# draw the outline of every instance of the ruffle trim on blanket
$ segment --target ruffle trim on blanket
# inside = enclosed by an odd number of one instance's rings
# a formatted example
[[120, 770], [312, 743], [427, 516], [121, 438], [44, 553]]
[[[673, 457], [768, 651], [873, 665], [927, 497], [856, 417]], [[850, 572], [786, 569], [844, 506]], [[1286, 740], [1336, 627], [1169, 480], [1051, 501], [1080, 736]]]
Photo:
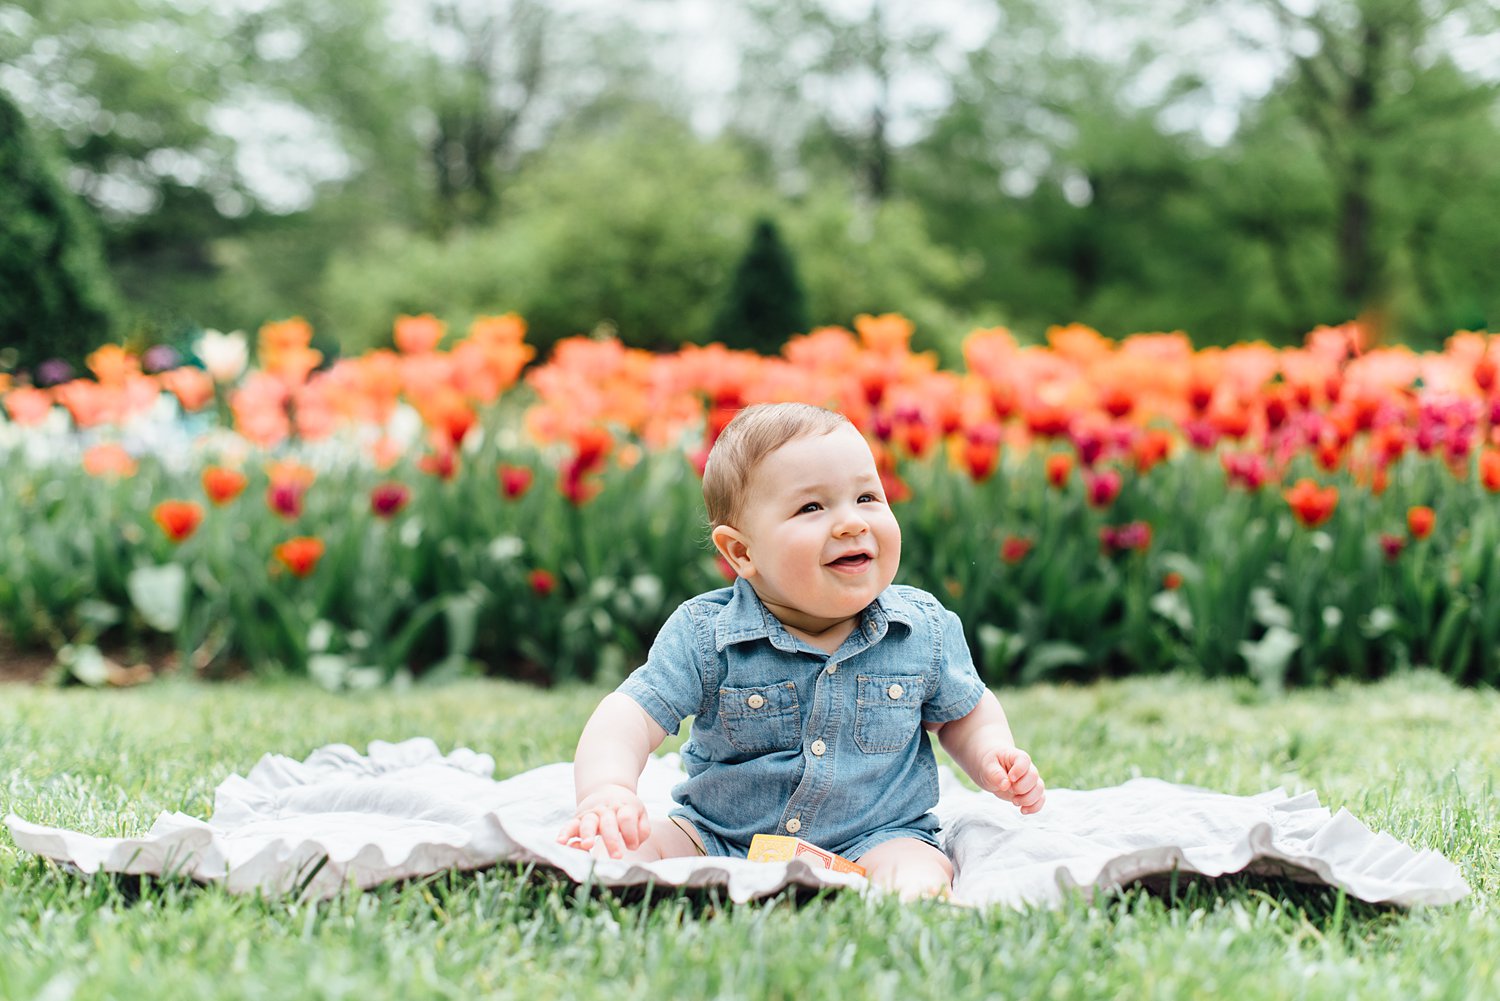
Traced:
[[[729, 858], [678, 858], [643, 864], [599, 859], [556, 843], [555, 835], [574, 809], [572, 765], [554, 763], [496, 782], [492, 757], [462, 747], [445, 756], [431, 739], [417, 738], [398, 743], [372, 742], [365, 756], [346, 745], [328, 745], [300, 761], [268, 753], [245, 777], [231, 776], [218, 786], [211, 820], [164, 812], [141, 837], [107, 838], [33, 824], [11, 814], [5, 820], [18, 847], [88, 873], [182, 875], [203, 883], [222, 883], [232, 892], [296, 893], [326, 899], [348, 884], [363, 888], [449, 870], [473, 870], [501, 863], [535, 864], [559, 869], [574, 881], [606, 886], [717, 887], [735, 902], [771, 896], [789, 887], [867, 887], [865, 878], [814, 868], [803, 861], [761, 863]], [[938, 812], [945, 849], [955, 862], [955, 903], [1056, 906], [1075, 888], [1111, 889], [1174, 872], [1211, 876], [1246, 871], [1338, 887], [1364, 901], [1405, 906], [1452, 903], [1470, 892], [1455, 865], [1434, 851], [1416, 850], [1385, 834], [1372, 832], [1344, 809], [1331, 816], [1311, 791], [1291, 798], [1279, 789], [1246, 798], [1146, 778], [1096, 790], [1050, 789], [1045, 810], [1029, 817], [986, 794], [968, 788], [943, 768]], [[649, 760], [638, 790], [655, 817], [671, 809], [670, 789], [684, 777], [675, 754]]]

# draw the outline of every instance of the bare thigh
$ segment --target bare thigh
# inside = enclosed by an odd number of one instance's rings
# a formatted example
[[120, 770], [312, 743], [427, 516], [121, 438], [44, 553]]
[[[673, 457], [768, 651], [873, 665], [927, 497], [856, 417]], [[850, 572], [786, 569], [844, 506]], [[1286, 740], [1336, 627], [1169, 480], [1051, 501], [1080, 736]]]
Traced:
[[[655, 861], [668, 858], [700, 856], [704, 853], [698, 843], [671, 818], [664, 816], [651, 816], [650, 821], [650, 837], [635, 850], [626, 850], [621, 858], [625, 861]], [[596, 842], [590, 853], [597, 858], [609, 858], [600, 840]]]
[[883, 843], [870, 850], [858, 859], [858, 864], [864, 867], [872, 884], [898, 893], [904, 899], [945, 895], [950, 891], [953, 875], [952, 863], [942, 851], [916, 838], [898, 838]]

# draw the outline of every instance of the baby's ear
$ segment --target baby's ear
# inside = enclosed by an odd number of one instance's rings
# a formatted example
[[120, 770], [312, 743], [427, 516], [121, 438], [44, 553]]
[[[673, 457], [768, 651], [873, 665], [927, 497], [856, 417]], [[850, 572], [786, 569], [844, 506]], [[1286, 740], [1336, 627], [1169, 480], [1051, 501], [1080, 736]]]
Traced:
[[754, 572], [754, 566], [748, 550], [748, 539], [731, 526], [720, 524], [712, 530], [711, 537], [715, 546], [721, 555], [741, 577], [751, 577]]

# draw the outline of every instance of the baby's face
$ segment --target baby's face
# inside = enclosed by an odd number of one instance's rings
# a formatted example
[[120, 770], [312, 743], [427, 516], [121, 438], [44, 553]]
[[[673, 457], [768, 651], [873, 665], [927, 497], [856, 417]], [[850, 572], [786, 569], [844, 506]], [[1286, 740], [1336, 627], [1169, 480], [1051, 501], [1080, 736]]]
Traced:
[[748, 567], [740, 569], [773, 612], [788, 610], [818, 619], [841, 620], [858, 614], [892, 582], [900, 563], [901, 531], [890, 509], [869, 446], [861, 434], [848, 424], [830, 433], [794, 439], [766, 456], [752, 472], [737, 529], [745, 541]]

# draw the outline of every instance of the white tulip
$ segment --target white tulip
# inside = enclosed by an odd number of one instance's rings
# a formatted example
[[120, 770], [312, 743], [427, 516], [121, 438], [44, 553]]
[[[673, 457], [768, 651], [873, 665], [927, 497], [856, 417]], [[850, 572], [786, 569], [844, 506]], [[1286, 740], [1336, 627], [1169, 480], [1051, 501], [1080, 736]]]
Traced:
[[245, 370], [248, 363], [248, 344], [244, 332], [237, 331], [227, 334], [214, 330], [206, 330], [194, 346], [194, 351], [204, 364], [206, 370], [217, 383], [234, 382]]

